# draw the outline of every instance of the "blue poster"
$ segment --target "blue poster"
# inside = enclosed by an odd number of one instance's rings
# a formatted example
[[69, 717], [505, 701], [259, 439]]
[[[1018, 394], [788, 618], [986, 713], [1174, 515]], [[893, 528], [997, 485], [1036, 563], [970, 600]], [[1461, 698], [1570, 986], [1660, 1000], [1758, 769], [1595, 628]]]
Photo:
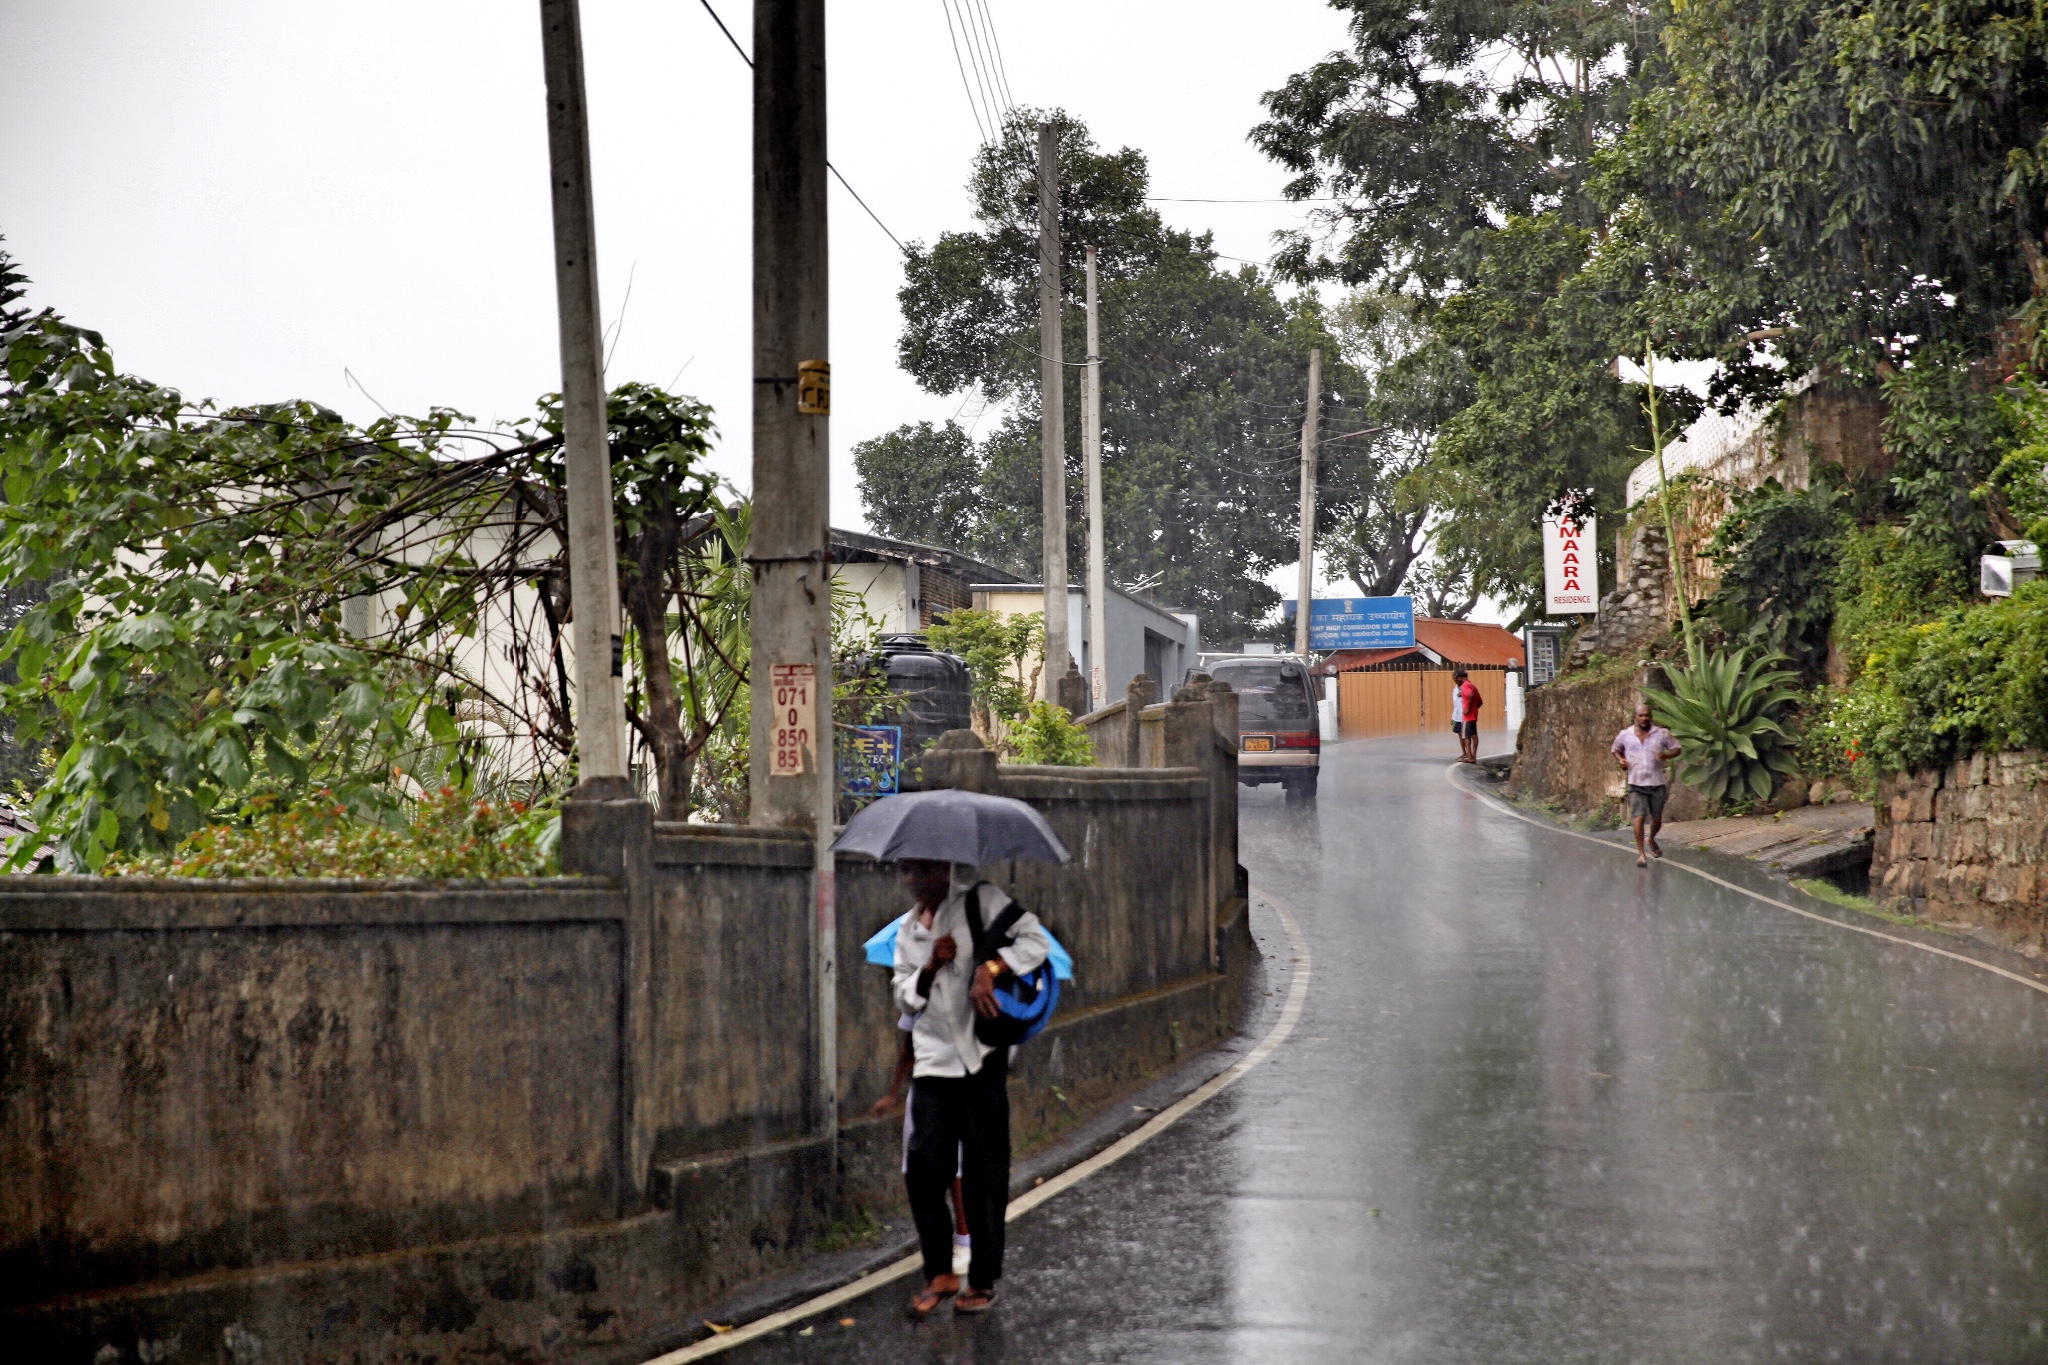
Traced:
[[[1310, 621], [1310, 647], [1315, 650], [1402, 648], [1416, 645], [1413, 600], [1409, 596], [1312, 599]], [[1297, 607], [1294, 599], [1286, 601], [1286, 614], [1291, 620]]]
[[842, 729], [835, 745], [840, 777], [840, 790], [843, 795], [871, 798], [898, 792], [901, 754], [901, 727], [890, 725], [856, 725]]

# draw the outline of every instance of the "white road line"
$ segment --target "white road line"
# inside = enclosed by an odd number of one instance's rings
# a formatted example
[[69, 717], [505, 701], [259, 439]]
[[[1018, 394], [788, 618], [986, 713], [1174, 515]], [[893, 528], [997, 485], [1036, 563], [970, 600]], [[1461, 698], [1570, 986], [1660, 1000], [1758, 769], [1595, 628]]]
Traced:
[[[1128, 1156], [1264, 1062], [1293, 1033], [1304, 1007], [1311, 971], [1311, 953], [1297, 921], [1285, 906], [1262, 890], [1257, 894], [1279, 915], [1294, 949], [1293, 975], [1281, 1015], [1267, 1035], [1244, 1057], [1103, 1151], [1050, 1178], [1008, 1203], [1006, 1221], [1012, 1221]], [[644, 1365], [679, 1365], [705, 1359], [812, 1317], [920, 1270], [922, 1257], [913, 1253], [844, 1286], [732, 1330], [653, 1358]]]
[[[2048, 985], [1969, 956], [1812, 912], [1744, 887], [1696, 867], [1664, 860], [1662, 864], [1701, 878], [1765, 904], [1826, 925], [1950, 959], [1988, 972], [2048, 995]], [[1454, 788], [1518, 820], [1556, 834], [1589, 842], [1618, 853], [1634, 856], [1633, 847], [1581, 833], [1533, 817], [1491, 795], [1474, 789], [1459, 779], [1459, 765], [1453, 764], [1446, 771], [1446, 777]]]

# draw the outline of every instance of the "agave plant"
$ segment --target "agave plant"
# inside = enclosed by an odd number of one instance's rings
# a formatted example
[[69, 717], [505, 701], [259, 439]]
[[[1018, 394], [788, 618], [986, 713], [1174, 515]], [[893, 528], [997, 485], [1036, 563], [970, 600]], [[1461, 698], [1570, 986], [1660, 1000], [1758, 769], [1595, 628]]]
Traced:
[[1646, 695], [1656, 719], [1670, 730], [1684, 751], [1679, 761], [1680, 776], [1709, 801], [1761, 800], [1770, 796], [1780, 776], [1796, 771], [1794, 756], [1796, 739], [1783, 722], [1785, 711], [1799, 699], [1796, 674], [1780, 666], [1787, 662], [1781, 654], [1764, 654], [1751, 661], [1745, 649], [1715, 652], [1695, 667], [1668, 666], [1669, 691], [1650, 689]]

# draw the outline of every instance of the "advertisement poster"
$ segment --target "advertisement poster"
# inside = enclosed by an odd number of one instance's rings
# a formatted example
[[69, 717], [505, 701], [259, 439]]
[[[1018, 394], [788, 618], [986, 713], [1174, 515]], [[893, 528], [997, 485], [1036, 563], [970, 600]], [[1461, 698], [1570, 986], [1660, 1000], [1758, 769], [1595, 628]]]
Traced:
[[1546, 614], [1597, 613], [1600, 594], [1597, 575], [1597, 519], [1591, 516], [1576, 519], [1553, 516], [1544, 517], [1543, 540], [1546, 587]]
[[859, 797], [874, 797], [896, 793], [899, 789], [901, 754], [901, 727], [892, 725], [854, 725], [845, 728], [836, 746], [842, 794]]

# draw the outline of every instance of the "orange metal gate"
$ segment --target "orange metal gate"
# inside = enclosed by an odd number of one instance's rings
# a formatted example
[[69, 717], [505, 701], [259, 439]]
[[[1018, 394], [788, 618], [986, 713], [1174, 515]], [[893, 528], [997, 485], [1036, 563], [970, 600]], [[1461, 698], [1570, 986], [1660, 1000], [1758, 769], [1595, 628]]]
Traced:
[[[1338, 674], [1339, 723], [1343, 739], [1378, 736], [1450, 732], [1453, 683], [1449, 669], [1385, 671], [1351, 671]], [[1492, 729], [1505, 724], [1506, 671], [1473, 669], [1469, 675], [1482, 697], [1481, 723]]]

